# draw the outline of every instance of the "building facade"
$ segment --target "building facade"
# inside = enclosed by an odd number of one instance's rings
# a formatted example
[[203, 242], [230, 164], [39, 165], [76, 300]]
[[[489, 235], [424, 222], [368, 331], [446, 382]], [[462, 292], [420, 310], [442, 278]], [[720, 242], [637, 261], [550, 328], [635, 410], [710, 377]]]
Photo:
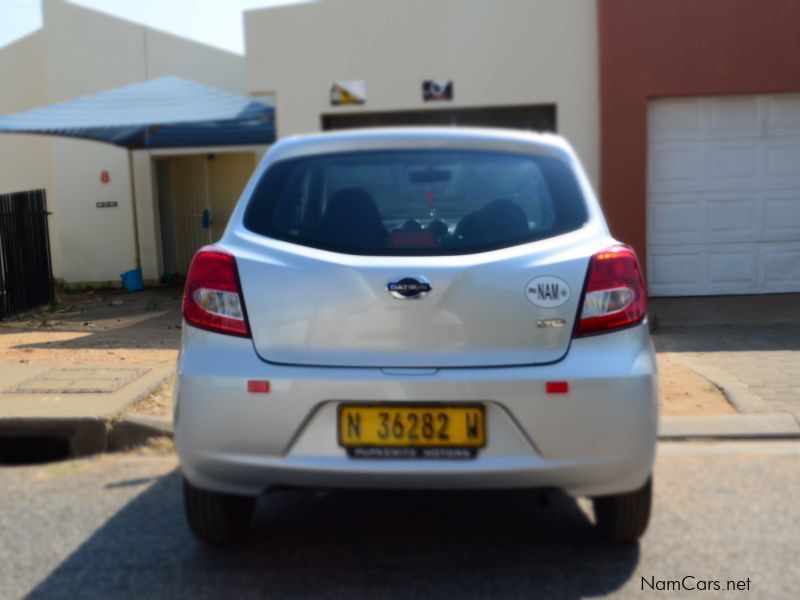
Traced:
[[[165, 75], [175, 75], [236, 93], [275, 100], [278, 137], [339, 128], [390, 125], [457, 124], [557, 131], [574, 145], [604, 206], [613, 235], [639, 251], [651, 295], [695, 295], [799, 292], [800, 286], [800, 4], [794, 0], [399, 0], [320, 0], [249, 11], [244, 16], [246, 55], [239, 57], [56, 0], [43, 0], [44, 28], [0, 50], [0, 113], [9, 113]], [[75, 140], [0, 135], [0, 193], [40, 188], [47, 189], [54, 274], [68, 284], [118, 281], [119, 273], [134, 267], [135, 246], [127, 152], [102, 144]], [[142, 269], [148, 282], [185, 270], [194, 248], [217, 237], [262, 148], [197, 149], [180, 151], [135, 151], [133, 172]], [[210, 227], [198, 227], [205, 209], [215, 215]], [[117, 201], [117, 209], [96, 208], [107, 199]]]
[[346, 127], [417, 124], [469, 124], [558, 131], [574, 145], [602, 201], [614, 236], [636, 248], [646, 268], [649, 291], [654, 295], [703, 295], [800, 291], [800, 4], [791, 0], [504, 0], [489, 2], [478, 0], [329, 0], [251, 11], [245, 15], [247, 85], [250, 92], [275, 94], [278, 136]]
[[[219, 223], [225, 223], [229, 204], [236, 199], [263, 148], [201, 148], [179, 151], [135, 151], [132, 185], [127, 150], [96, 142], [43, 136], [0, 134], [0, 193], [46, 189], [49, 218], [50, 243], [54, 278], [70, 286], [120, 284], [120, 274], [136, 266], [135, 230], [132, 216], [132, 186], [135, 191], [141, 266], [146, 282], [156, 282], [168, 273], [186, 271], [186, 255], [213, 238]], [[0, 102], [0, 114], [7, 114], [168, 75], [177, 76], [239, 94], [246, 94], [244, 58], [58, 0], [42, 1], [43, 28], [0, 50], [0, 78], [4, 82]], [[220, 208], [212, 226], [205, 230], [197, 226], [204, 204]], [[195, 191], [193, 198], [179, 192], [191, 189]], [[114, 201], [114, 207], [97, 207]]]

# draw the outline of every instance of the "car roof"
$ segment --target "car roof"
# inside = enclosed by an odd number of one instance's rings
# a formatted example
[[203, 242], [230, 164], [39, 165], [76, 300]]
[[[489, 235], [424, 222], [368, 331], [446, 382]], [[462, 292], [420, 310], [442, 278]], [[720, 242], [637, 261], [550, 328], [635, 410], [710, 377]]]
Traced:
[[568, 159], [574, 154], [566, 139], [554, 134], [518, 130], [475, 127], [402, 127], [357, 129], [293, 136], [281, 139], [268, 152], [268, 162], [310, 155], [343, 152], [396, 149], [457, 149], [492, 150], [552, 155]]

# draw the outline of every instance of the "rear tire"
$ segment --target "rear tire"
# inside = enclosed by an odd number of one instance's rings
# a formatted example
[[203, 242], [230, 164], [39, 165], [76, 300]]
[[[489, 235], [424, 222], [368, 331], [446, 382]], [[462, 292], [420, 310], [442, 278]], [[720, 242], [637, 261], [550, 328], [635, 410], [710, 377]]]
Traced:
[[594, 498], [593, 501], [596, 524], [605, 537], [611, 541], [618, 542], [632, 542], [638, 540], [646, 531], [650, 518], [652, 502], [652, 477], [644, 485], [636, 491], [616, 495]]
[[203, 490], [193, 486], [184, 478], [184, 501], [186, 514], [191, 531], [198, 539], [206, 543], [219, 545], [230, 544], [245, 538], [248, 532], [255, 505], [256, 498], [219, 493]]

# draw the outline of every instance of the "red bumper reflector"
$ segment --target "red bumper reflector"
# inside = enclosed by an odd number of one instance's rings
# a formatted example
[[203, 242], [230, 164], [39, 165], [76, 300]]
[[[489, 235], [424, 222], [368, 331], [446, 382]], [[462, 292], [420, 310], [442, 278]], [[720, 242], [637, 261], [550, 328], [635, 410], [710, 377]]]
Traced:
[[251, 393], [270, 393], [270, 382], [266, 380], [249, 380], [247, 383], [247, 391]]
[[546, 392], [549, 394], [566, 394], [569, 390], [569, 386], [568, 382], [564, 381], [551, 381], [546, 383]]

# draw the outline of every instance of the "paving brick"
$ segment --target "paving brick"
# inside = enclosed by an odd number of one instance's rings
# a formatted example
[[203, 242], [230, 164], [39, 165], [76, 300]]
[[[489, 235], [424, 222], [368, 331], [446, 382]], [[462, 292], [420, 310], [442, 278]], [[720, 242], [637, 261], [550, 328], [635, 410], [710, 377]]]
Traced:
[[676, 325], [665, 327], [655, 333], [654, 340], [657, 350], [677, 353], [683, 363], [727, 391], [739, 392], [741, 403], [731, 399], [741, 412], [767, 412], [800, 411], [800, 323], [788, 323], [733, 326], [721, 324], [717, 325], [682, 326]]

